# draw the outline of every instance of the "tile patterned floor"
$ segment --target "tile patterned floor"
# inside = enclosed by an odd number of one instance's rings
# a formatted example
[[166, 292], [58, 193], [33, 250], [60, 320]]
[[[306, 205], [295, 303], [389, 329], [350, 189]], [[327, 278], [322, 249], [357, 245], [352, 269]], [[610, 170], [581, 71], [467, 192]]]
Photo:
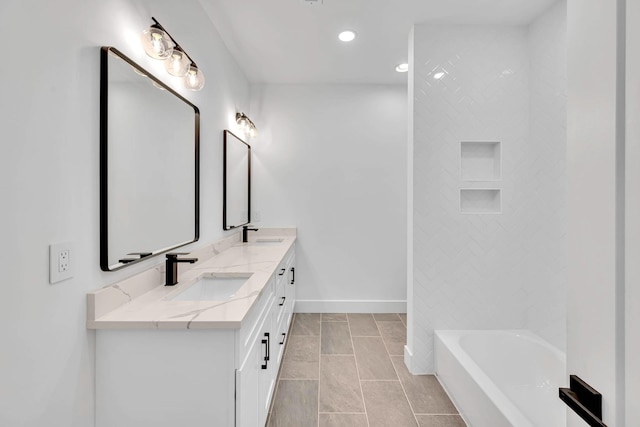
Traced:
[[434, 375], [411, 376], [404, 364], [403, 357], [406, 335], [406, 314], [305, 314], [297, 313], [294, 318], [278, 379], [276, 391], [268, 423], [268, 427], [402, 427], [406, 426], [461, 427], [465, 424]]

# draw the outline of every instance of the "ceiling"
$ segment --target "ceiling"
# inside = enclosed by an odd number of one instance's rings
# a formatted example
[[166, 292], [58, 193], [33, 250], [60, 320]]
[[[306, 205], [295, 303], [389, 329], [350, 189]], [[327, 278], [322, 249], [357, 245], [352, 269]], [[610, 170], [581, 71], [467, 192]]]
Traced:
[[[395, 72], [395, 65], [408, 60], [408, 37], [412, 25], [418, 23], [449, 23], [523, 25], [531, 21], [558, 0], [319, 0], [311, 4], [303, 0], [199, 0], [205, 11], [213, 22], [225, 43], [252, 83], [345, 83], [400, 84], [406, 82], [406, 75]], [[354, 30], [358, 37], [350, 43], [339, 42], [337, 34], [344, 29]]]

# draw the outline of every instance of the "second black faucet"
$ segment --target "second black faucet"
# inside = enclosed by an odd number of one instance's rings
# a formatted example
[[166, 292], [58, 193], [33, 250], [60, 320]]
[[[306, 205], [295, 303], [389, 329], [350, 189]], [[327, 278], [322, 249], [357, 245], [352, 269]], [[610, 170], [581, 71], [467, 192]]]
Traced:
[[178, 258], [179, 255], [186, 255], [186, 253], [170, 253], [166, 255], [166, 263], [165, 286], [172, 286], [178, 283], [178, 263], [185, 262], [193, 264], [199, 260], [196, 258]]
[[249, 228], [249, 225], [244, 225], [242, 231], [242, 241], [243, 243], [247, 243], [248, 241], [247, 231], [257, 231], [260, 229], [254, 228]]

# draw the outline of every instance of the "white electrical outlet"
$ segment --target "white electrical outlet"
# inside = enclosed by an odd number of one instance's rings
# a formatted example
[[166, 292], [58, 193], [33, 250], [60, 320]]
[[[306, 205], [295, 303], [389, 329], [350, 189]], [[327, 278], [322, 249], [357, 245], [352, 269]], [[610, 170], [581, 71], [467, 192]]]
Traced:
[[53, 284], [73, 277], [74, 273], [74, 257], [73, 242], [62, 242], [64, 243], [52, 244], [50, 246], [50, 283]]

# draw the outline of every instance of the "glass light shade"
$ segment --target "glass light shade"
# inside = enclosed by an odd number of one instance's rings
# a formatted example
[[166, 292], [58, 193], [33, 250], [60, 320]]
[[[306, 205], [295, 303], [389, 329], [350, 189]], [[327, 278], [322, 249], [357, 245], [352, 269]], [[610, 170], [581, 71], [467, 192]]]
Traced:
[[250, 125], [249, 126], [249, 122], [246, 118], [242, 117], [238, 123], [242, 131], [246, 133]]
[[400, 63], [402, 64], [398, 64], [395, 68], [396, 71], [400, 73], [408, 72], [409, 68], [409, 67], [408, 63]]
[[144, 30], [141, 36], [141, 41], [144, 49], [147, 55], [155, 59], [165, 59], [171, 56], [174, 46], [173, 42], [166, 32], [158, 28], [151, 27], [145, 30]]
[[190, 65], [187, 72], [186, 76], [184, 77], [185, 81], [185, 86], [189, 89], [195, 91], [201, 90], [205, 84], [205, 79], [203, 74], [198, 68], [193, 65]]
[[165, 60], [165, 67], [168, 73], [174, 76], [181, 77], [185, 76], [187, 73], [191, 62], [183, 51], [176, 49], [174, 49], [170, 56]]
[[247, 135], [252, 138], [256, 136], [257, 134], [257, 130], [255, 126], [250, 126], [248, 130]]

